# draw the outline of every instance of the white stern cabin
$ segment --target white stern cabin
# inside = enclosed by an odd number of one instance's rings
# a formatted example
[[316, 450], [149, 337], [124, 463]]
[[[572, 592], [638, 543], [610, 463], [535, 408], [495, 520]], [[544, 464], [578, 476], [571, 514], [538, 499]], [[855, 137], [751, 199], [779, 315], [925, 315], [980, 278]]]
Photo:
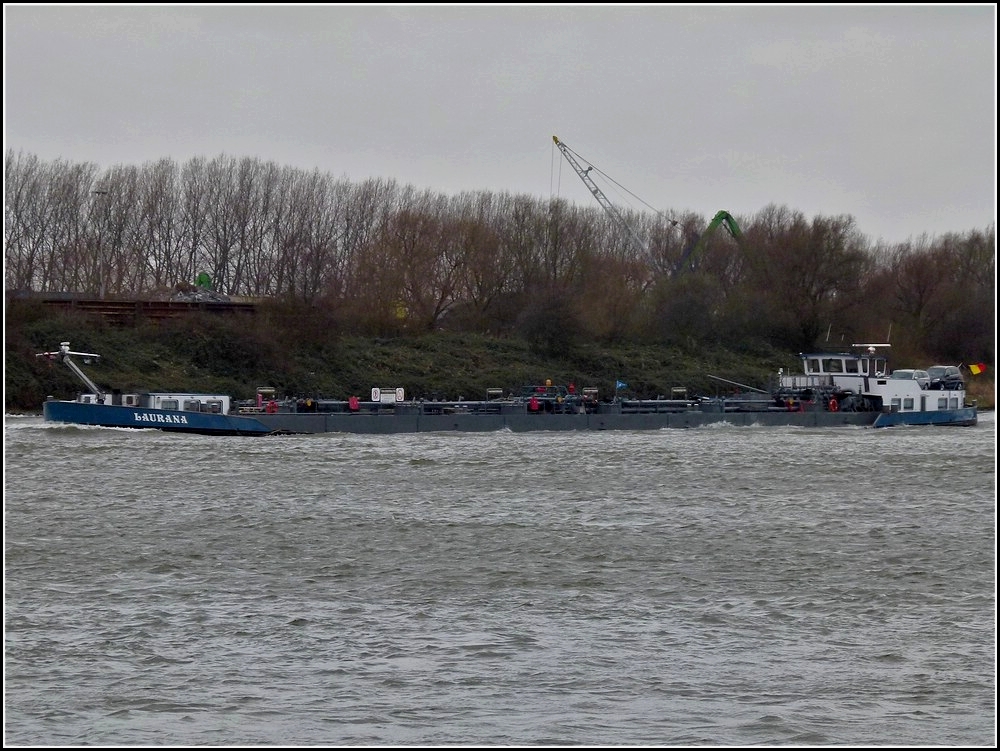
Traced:
[[192, 393], [160, 392], [134, 394], [106, 393], [102, 394], [86, 393], [79, 395], [78, 400], [82, 403], [132, 407], [169, 411], [179, 411], [218, 414], [229, 414], [232, 398], [227, 395]]
[[888, 368], [886, 356], [876, 353], [875, 345], [857, 345], [865, 348], [863, 353], [835, 353], [801, 354], [803, 373], [799, 375], [784, 375], [779, 371], [781, 387], [793, 389], [812, 389], [834, 393], [840, 398], [851, 397], [859, 404], [865, 402], [866, 408], [895, 412], [931, 412], [960, 409], [966, 405], [964, 388], [945, 390], [928, 389], [928, 384], [911, 378], [901, 379], [893, 378]]

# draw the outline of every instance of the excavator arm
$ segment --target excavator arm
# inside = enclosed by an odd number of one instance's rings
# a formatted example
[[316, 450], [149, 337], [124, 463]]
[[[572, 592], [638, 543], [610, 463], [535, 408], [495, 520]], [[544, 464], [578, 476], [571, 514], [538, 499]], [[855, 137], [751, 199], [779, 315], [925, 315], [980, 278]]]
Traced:
[[734, 218], [726, 210], [719, 210], [706, 228], [700, 235], [696, 235], [677, 264], [678, 271], [687, 263], [690, 258], [700, 253], [711, 234], [721, 225], [726, 227], [732, 237], [738, 241], [742, 238], [742, 232]]
[[715, 230], [720, 224], [725, 226], [734, 239], [738, 240], [742, 237], [742, 233], [735, 219], [726, 211], [720, 210], [709, 224], [702, 236], [703, 238]]

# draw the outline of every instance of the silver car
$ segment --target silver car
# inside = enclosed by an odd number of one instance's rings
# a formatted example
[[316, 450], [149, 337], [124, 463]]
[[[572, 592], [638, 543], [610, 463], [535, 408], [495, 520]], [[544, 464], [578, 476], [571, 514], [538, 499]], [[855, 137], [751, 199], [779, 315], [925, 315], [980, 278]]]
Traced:
[[928, 389], [930, 385], [931, 379], [929, 374], [926, 370], [910, 369], [899, 369], [893, 371], [890, 378], [900, 380], [917, 380], [921, 389]]

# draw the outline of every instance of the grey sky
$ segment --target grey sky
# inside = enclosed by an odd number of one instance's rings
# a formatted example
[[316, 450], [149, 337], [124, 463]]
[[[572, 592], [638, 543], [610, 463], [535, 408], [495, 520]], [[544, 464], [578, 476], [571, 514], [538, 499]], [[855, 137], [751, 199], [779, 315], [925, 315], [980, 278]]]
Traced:
[[5, 6], [5, 147], [50, 159], [141, 165], [167, 156], [181, 163], [195, 156], [249, 156], [359, 181], [376, 176], [448, 194], [467, 190], [561, 196], [582, 205], [598, 205], [553, 146], [553, 134], [633, 194], [607, 192], [623, 208], [647, 209], [644, 203], [673, 216], [690, 210], [709, 218], [720, 208], [747, 218], [772, 203], [812, 216], [853, 215], [863, 234], [890, 242], [991, 227], [996, 218], [996, 5], [932, 6], [365, 6]]

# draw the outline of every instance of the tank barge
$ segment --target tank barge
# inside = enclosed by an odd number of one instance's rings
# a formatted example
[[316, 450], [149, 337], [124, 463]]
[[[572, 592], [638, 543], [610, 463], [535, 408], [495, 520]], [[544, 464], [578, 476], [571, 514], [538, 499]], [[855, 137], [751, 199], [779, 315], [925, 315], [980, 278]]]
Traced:
[[432, 432], [648, 430], [699, 427], [709, 425], [809, 427], [935, 425], [971, 426], [977, 423], [977, 405], [967, 400], [962, 379], [931, 383], [912, 378], [913, 371], [890, 372], [878, 348], [889, 345], [854, 345], [858, 352], [801, 354], [802, 372], [794, 375], [778, 371], [775, 387], [768, 391], [748, 387], [732, 397], [688, 397], [685, 389], [675, 389], [669, 398], [599, 400], [597, 389], [546, 385], [527, 387], [514, 395], [493, 389], [482, 400], [407, 400], [404, 388], [373, 388], [369, 400], [352, 397], [346, 400], [277, 397], [273, 388], [260, 387], [254, 400], [235, 401], [228, 395], [153, 392], [125, 393], [101, 391], [70, 357], [99, 358], [96, 354], [72, 352], [64, 341], [58, 350], [37, 355], [65, 363], [89, 389], [72, 401], [48, 399], [42, 409], [47, 421], [111, 427], [150, 428], [176, 432], [222, 435], [260, 435], [342, 433], [381, 434]]

